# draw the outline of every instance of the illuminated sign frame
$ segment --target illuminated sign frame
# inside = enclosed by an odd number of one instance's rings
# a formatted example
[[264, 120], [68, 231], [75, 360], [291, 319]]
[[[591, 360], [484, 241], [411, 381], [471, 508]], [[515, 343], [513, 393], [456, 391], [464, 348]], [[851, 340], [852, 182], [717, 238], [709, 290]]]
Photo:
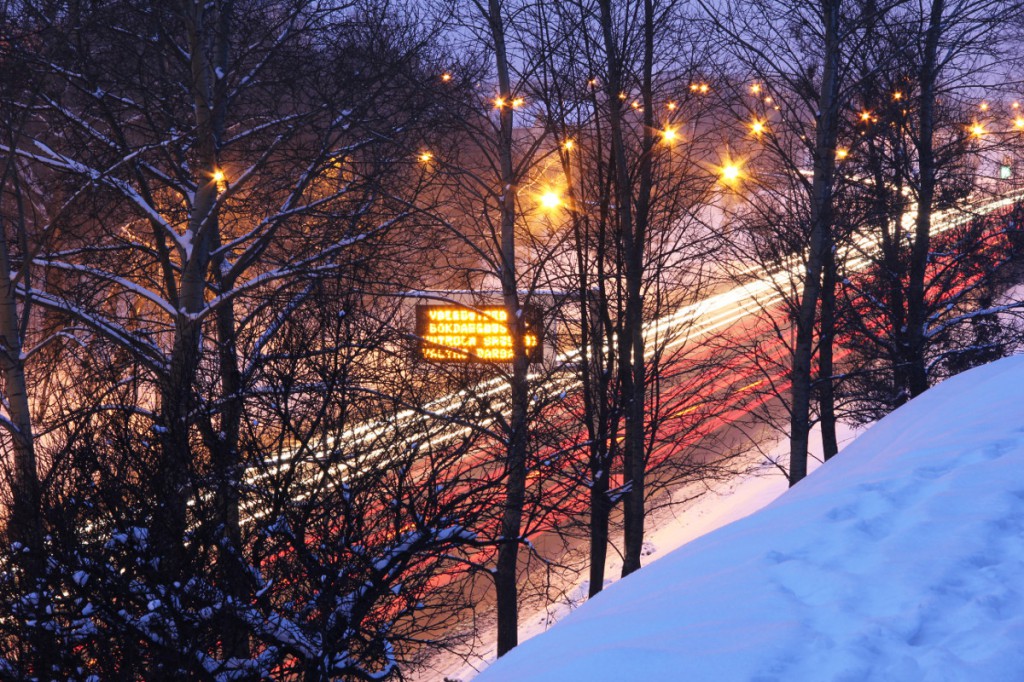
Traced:
[[[416, 305], [416, 334], [419, 340], [417, 354], [420, 359], [432, 362], [473, 363], [507, 363], [513, 360], [512, 338], [506, 323], [507, 315], [504, 306], [488, 306], [474, 307], [447, 304], [443, 305]], [[523, 313], [526, 325], [526, 352], [529, 363], [541, 362], [543, 358], [543, 327], [541, 309], [535, 306], [524, 306]]]

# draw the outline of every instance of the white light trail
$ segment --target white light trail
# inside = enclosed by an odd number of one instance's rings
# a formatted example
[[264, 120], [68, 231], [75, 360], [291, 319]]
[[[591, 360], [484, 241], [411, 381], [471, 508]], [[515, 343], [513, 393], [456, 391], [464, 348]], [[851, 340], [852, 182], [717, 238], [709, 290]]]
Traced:
[[[249, 469], [244, 477], [249, 484], [297, 466], [311, 469], [313, 475], [328, 476], [330, 480], [321, 483], [329, 488], [344, 483], [365, 464], [386, 465], [396, 457], [394, 444], [373, 448], [372, 442], [400, 431], [407, 431], [414, 435], [402, 438], [400, 448], [416, 447], [429, 449], [472, 434], [473, 427], [457, 423], [445, 423], [443, 418], [465, 408], [467, 398], [488, 400], [491, 410], [507, 410], [510, 397], [510, 383], [503, 377], [492, 377], [427, 403], [420, 409], [406, 409], [387, 419], [370, 421], [348, 429], [339, 436], [327, 438], [321, 451], [312, 458], [296, 462], [296, 455], [305, 449], [290, 450], [271, 460], [274, 466]], [[773, 269], [747, 269], [748, 280], [725, 291], [684, 306], [644, 326], [645, 339], [670, 337], [658, 347], [645, 346], [647, 356], [688, 343], [724, 329], [752, 314], [769, 309], [781, 302], [793, 283], [801, 280], [805, 257], [799, 254], [787, 257]], [[527, 377], [534, 383], [534, 397], [545, 399], [580, 389], [581, 383], [573, 363], [582, 355], [578, 349], [556, 355], [554, 362], [556, 370], [541, 382], [543, 372], [533, 371]], [[977, 204], [966, 210], [936, 212], [932, 222], [932, 235], [941, 234], [975, 218], [1010, 206], [1024, 198], [1024, 192]], [[878, 237], [868, 234], [858, 236], [840, 257], [846, 259], [846, 271], [857, 272], [869, 266], [880, 245]], [[371, 449], [351, 460], [321, 468], [318, 464], [341, 449], [357, 450], [369, 443]], [[908, 228], [913, 225], [914, 206], [902, 218]], [[245, 514], [246, 520], [263, 516], [265, 512], [253, 509]], [[477, 428], [487, 428], [493, 420], [485, 420]]]

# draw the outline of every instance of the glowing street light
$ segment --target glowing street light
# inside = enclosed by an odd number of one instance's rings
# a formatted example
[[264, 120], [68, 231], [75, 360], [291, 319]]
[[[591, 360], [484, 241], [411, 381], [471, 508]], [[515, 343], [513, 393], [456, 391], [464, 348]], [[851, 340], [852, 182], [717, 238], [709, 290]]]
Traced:
[[847, 158], [849, 154], [849, 150], [845, 148], [836, 148], [836, 156], [837, 160], [843, 160]]
[[543, 209], [550, 211], [560, 208], [563, 204], [561, 196], [553, 190], [549, 190], [540, 195], [540, 204]]
[[972, 136], [976, 138], [981, 138], [986, 134], [986, 130], [982, 124], [976, 122], [969, 127], [969, 131]]
[[441, 75], [441, 78], [442, 82], [449, 82], [452, 80], [452, 76], [450, 72], [446, 72]]
[[1014, 127], [1019, 130], [1024, 130], [1024, 117], [1018, 116], [1014, 121]]
[[501, 96], [497, 96], [493, 101], [495, 109], [501, 109], [505, 107], [516, 108], [522, 107], [525, 103], [525, 98], [519, 97], [509, 100]]
[[429, 151], [424, 151], [419, 154], [418, 159], [421, 163], [427, 164], [433, 160], [433, 154]]
[[719, 181], [723, 184], [731, 187], [738, 183], [743, 178], [741, 163], [735, 160], [727, 159], [718, 169]]
[[677, 140], [678, 136], [676, 129], [671, 127], [667, 127], [661, 131], [661, 138], [664, 143], [670, 144]]
[[761, 91], [761, 86], [759, 83], [755, 83], [750, 86], [750, 91], [751, 93], [756, 95], [760, 93]]
[[217, 192], [221, 193], [227, 190], [227, 182], [225, 173], [220, 168], [214, 170], [211, 176], [211, 180], [215, 185]]
[[765, 133], [767, 129], [765, 121], [759, 119], [755, 119], [750, 125], [750, 130], [752, 135], [759, 137]]
[[563, 150], [570, 151], [574, 149], [575, 143], [573, 139], [570, 138], [563, 141], [562, 146]]

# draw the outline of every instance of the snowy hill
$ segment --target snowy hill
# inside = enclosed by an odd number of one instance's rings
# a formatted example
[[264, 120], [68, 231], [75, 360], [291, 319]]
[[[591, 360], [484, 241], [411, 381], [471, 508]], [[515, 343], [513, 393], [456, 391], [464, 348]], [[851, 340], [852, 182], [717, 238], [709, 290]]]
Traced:
[[478, 676], [478, 682], [679, 681], [925, 680], [1004, 681], [1024, 680], [1024, 356], [1016, 356], [954, 377], [879, 422], [806, 480], [761, 511], [692, 542], [606, 590], [544, 634], [526, 642]]

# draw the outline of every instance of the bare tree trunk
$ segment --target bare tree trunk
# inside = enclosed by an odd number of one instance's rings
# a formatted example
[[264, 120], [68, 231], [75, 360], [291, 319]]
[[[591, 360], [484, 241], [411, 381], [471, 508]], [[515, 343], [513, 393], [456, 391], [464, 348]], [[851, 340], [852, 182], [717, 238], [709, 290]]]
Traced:
[[[518, 555], [525, 497], [529, 387], [527, 376], [529, 362], [524, 343], [526, 327], [519, 300], [516, 266], [515, 227], [515, 173], [513, 165], [513, 110], [510, 105], [499, 108], [499, 172], [500, 176], [501, 266], [500, 278], [504, 303], [508, 316], [508, 325], [513, 341], [513, 360], [510, 384], [511, 398], [511, 416], [506, 451], [506, 487], [499, 548], [494, 576], [497, 606], [497, 656], [502, 656], [518, 644]], [[506, 102], [512, 102], [511, 82], [505, 43], [505, 33], [499, 0], [488, 0], [488, 18], [494, 45], [500, 97]]]
[[[590, 342], [593, 364], [587, 363], [588, 382], [583, 383], [586, 391], [591, 385], [596, 395], [584, 397], [587, 402], [588, 434], [591, 440], [590, 454], [589, 523], [589, 597], [598, 594], [603, 588], [609, 539], [610, 517], [614, 504], [610, 496], [610, 482], [611, 468], [615, 458], [612, 442], [613, 424], [611, 410], [611, 387], [612, 369], [607, 364], [605, 348], [612, 348], [611, 339], [607, 340], [603, 331], [606, 327], [607, 317], [607, 299], [602, 285], [593, 317], [601, 315], [603, 319], [592, 320], [589, 326]], [[599, 258], [604, 258], [603, 247]]]
[[645, 423], [646, 419], [646, 373], [645, 342], [643, 334], [643, 302], [642, 293], [646, 239], [652, 186], [652, 155], [654, 121], [653, 114], [652, 82], [654, 37], [654, 10], [652, 0], [644, 0], [644, 44], [642, 96], [644, 115], [638, 191], [632, 222], [634, 233], [627, 236], [624, 246], [627, 275], [627, 333], [631, 336], [630, 381], [629, 391], [626, 395], [626, 437], [624, 451], [624, 478], [627, 490], [624, 500], [624, 551], [622, 573], [623, 577], [640, 568], [645, 526], [646, 454]]
[[[20, 568], [20, 583], [25, 594], [37, 593], [37, 581], [43, 580], [46, 560], [43, 538], [41, 487], [37, 469], [29, 397], [22, 355], [21, 326], [14, 295], [14, 284], [10, 276], [10, 261], [3, 221], [0, 220], [0, 323], [0, 379], [10, 421], [6, 426], [11, 438], [13, 449], [14, 469], [11, 481], [11, 507], [7, 527], [7, 539], [11, 545], [18, 544], [23, 547], [11, 555], [12, 563]], [[44, 627], [31, 627], [33, 664], [36, 670], [50, 671], [50, 658], [56, 645]]]
[[616, 459], [616, 445], [614, 441], [618, 420], [613, 413], [614, 378], [614, 357], [605, 350], [615, 348], [608, 310], [608, 297], [604, 284], [605, 242], [606, 234], [602, 223], [598, 256], [599, 289], [590, 327], [591, 352], [593, 359], [591, 378], [595, 394], [592, 399], [588, 414], [588, 429], [591, 440], [590, 457], [590, 539], [589, 596], [594, 596], [603, 589], [610, 531], [610, 516], [615, 504], [610, 494], [611, 469]]
[[[239, 448], [239, 439], [243, 400], [241, 374], [238, 363], [234, 306], [230, 301], [217, 309], [218, 352], [222, 395], [219, 424], [220, 428], [209, 439], [214, 478], [215, 530], [213, 538], [216, 543], [219, 567], [223, 577], [225, 592], [237, 599], [244, 599], [248, 593], [249, 581], [244, 559], [239, 508], [242, 470]], [[240, 658], [249, 656], [248, 638], [243, 627], [228, 615], [221, 627], [225, 655]], [[231, 282], [222, 282], [224, 291], [231, 286]], [[214, 262], [215, 272], [218, 264]]]
[[[31, 285], [29, 238], [21, 182], [13, 155], [7, 155], [4, 161], [0, 183], [0, 201], [6, 195], [10, 197], [12, 213], [10, 218], [0, 214], [0, 376], [10, 422], [4, 425], [9, 432], [12, 440], [14, 472], [11, 481], [11, 507], [7, 530], [7, 540], [21, 544], [29, 550], [23, 556], [30, 561], [26, 567], [32, 575], [43, 566], [43, 529], [41, 515], [41, 485], [37, 468], [34, 431], [23, 354], [24, 332], [30, 318], [31, 300], [25, 297], [21, 312], [17, 307], [16, 278], [20, 278], [20, 286], [27, 291]], [[13, 149], [18, 141], [22, 121], [14, 119], [12, 111], [12, 118], [4, 117], [6, 125], [2, 126], [5, 146]], [[13, 243], [19, 244], [22, 251], [20, 269], [15, 273], [10, 250]]]
[[22, 353], [21, 321], [15, 298], [15, 285], [11, 278], [11, 261], [3, 224], [0, 220], [0, 369], [10, 422], [7, 426], [13, 445], [14, 473], [11, 485], [12, 505], [7, 529], [9, 539], [26, 547], [31, 557], [41, 557], [43, 532], [41, 522], [41, 488], [37, 470], [32, 419]]
[[653, 8], [651, 0], [645, 0], [644, 11], [644, 129], [639, 171], [639, 186], [635, 202], [626, 151], [622, 115], [622, 103], [618, 95], [623, 89], [621, 56], [614, 33], [611, 0], [601, 0], [599, 4], [601, 25], [608, 67], [607, 94], [612, 147], [619, 235], [625, 269], [626, 289], [625, 325], [618, 342], [621, 399], [625, 421], [625, 437], [623, 456], [625, 494], [623, 500], [624, 522], [624, 557], [622, 575], [627, 575], [639, 568], [643, 541], [646, 453], [644, 432], [646, 384], [642, 293], [646, 223], [652, 182], [650, 150], [653, 143], [653, 115], [651, 103], [651, 74], [653, 66]]
[[152, 484], [157, 504], [154, 521], [154, 536], [169, 576], [177, 580], [185, 569], [184, 543], [187, 527], [187, 503], [193, 492], [191, 484], [192, 460], [192, 446], [190, 434], [194, 404], [193, 385], [198, 362], [199, 326], [183, 311], [178, 317], [178, 325], [168, 375], [161, 380], [161, 459]]
[[[580, 302], [580, 375], [584, 408], [584, 422], [590, 443], [589, 452], [589, 596], [593, 597], [603, 589], [609, 538], [610, 515], [614, 504], [609, 496], [611, 468], [614, 456], [610, 450], [611, 390], [612, 369], [606, 349], [614, 346], [611, 335], [607, 331], [610, 323], [605, 278], [607, 247], [606, 213], [603, 209], [593, 228], [579, 216], [574, 215], [572, 221], [576, 252], [576, 265], [579, 279], [577, 290]], [[576, 186], [570, 155], [562, 153], [562, 168], [570, 191]], [[591, 262], [597, 270], [595, 274], [596, 288], [592, 288], [590, 272]], [[596, 250], [592, 261], [588, 254], [592, 244]], [[598, 104], [595, 95], [592, 100], [595, 112]]]
[[[217, 140], [224, 121], [225, 104], [222, 86], [214, 85], [214, 66], [209, 61], [207, 53], [210, 31], [217, 33], [218, 54], [225, 50], [224, 16], [220, 26], [210, 27], [207, 4], [183, 2], [182, 11], [187, 31], [192, 79], [190, 90], [194, 103], [198, 164], [198, 182], [187, 229], [192, 248], [187, 261], [183, 264], [180, 282], [172, 298], [178, 311], [175, 321], [175, 337], [167, 375], [162, 382], [163, 456], [156, 483], [160, 500], [156, 531], [170, 566], [171, 576], [183, 569], [187, 503], [192, 492], [189, 479], [192, 471], [192, 428], [195, 423], [195, 381], [201, 354], [201, 322], [197, 315], [204, 307], [211, 252], [218, 241], [217, 192], [218, 179]], [[219, 11], [230, 13], [231, 2], [227, 2]]]
[[[20, 544], [22, 548], [10, 555], [13, 565], [19, 568], [19, 582], [24, 594], [39, 594], [39, 583], [45, 578], [46, 562], [42, 516], [42, 490], [37, 467], [34, 432], [23, 354], [23, 332], [28, 319], [29, 300], [24, 302], [25, 310], [20, 314], [17, 306], [6, 227], [0, 217], [0, 380], [10, 422], [5, 425], [11, 437], [14, 469], [11, 481], [11, 507], [6, 531], [9, 545]], [[33, 665], [38, 671], [50, 671], [56, 643], [46, 627], [30, 627]], [[16, 231], [24, 249], [27, 245], [24, 217], [21, 213], [20, 196]], [[22, 259], [21, 284], [27, 289], [29, 284], [28, 257]], [[12, 170], [13, 160], [9, 158], [1, 187], [9, 179], [15, 184]], [[39, 603], [39, 609], [49, 609], [48, 598]]]
[[902, 223], [903, 204], [901, 186], [891, 189], [883, 172], [879, 150], [872, 144], [869, 148], [870, 158], [877, 159], [874, 163], [872, 198], [876, 219], [881, 221], [881, 235], [882, 271], [885, 277], [885, 299], [887, 306], [887, 322], [893, 336], [887, 360], [891, 366], [891, 385], [895, 393], [891, 395], [890, 402], [894, 407], [906, 403], [908, 382], [906, 365], [903, 361], [907, 330], [904, 279], [907, 275], [906, 261], [902, 256], [904, 245], [904, 235]]
[[[21, 345], [9, 319], [15, 314], [13, 302], [6, 295], [0, 302], [0, 373], [2, 374], [4, 391], [11, 420], [11, 431], [14, 459], [14, 475], [11, 486], [12, 503], [8, 529], [9, 539], [29, 549], [30, 553], [41, 552], [42, 529], [41, 522], [41, 488], [37, 473], [32, 424], [29, 408], [27, 386], [23, 365], [20, 361]], [[6, 268], [6, 253], [0, 253], [0, 268]]]
[[511, 431], [507, 445], [505, 501], [501, 529], [501, 543], [499, 547], [494, 578], [496, 587], [498, 630], [497, 651], [499, 658], [518, 644], [518, 557], [523, 509], [525, 498], [527, 433], [526, 406], [528, 399], [528, 383], [526, 377], [527, 359], [520, 332], [514, 335], [515, 358], [513, 362]]
[[[217, 196], [223, 188], [219, 165], [219, 149], [227, 114], [227, 97], [224, 78], [217, 75], [229, 71], [229, 50], [233, 2], [229, 0], [218, 5], [215, 14], [208, 14], [197, 6], [193, 22], [189, 23], [197, 130], [202, 166], [210, 180], [203, 189], [212, 191], [210, 206], [196, 207], [206, 219], [196, 225], [193, 234], [201, 234], [203, 248], [198, 254], [197, 273], [210, 274], [222, 293], [234, 287], [234, 281], [221, 276], [223, 256], [216, 253], [222, 244]], [[208, 438], [212, 466], [214, 511], [212, 540], [215, 544], [225, 592], [236, 600], [246, 599], [247, 573], [244, 567], [239, 510], [240, 463], [238, 445], [242, 410], [241, 379], [237, 356], [235, 312], [232, 301], [220, 304], [215, 312], [222, 404], [219, 415], [220, 429]], [[220, 626], [224, 653], [230, 657], [247, 657], [249, 653], [248, 639], [243, 628], [225, 611], [225, 617]], [[206, 52], [208, 41], [212, 46], [212, 63]]]
[[819, 372], [818, 376], [819, 388], [818, 394], [823, 455], [826, 462], [838, 453], [835, 404], [833, 348], [834, 350], [836, 303], [836, 259], [831, 243], [826, 251], [821, 307], [821, 330], [818, 360]]
[[911, 398], [923, 393], [928, 387], [925, 353], [925, 329], [926, 321], [925, 278], [930, 249], [931, 216], [935, 189], [934, 121], [937, 73], [938, 44], [942, 31], [942, 21], [946, 0], [932, 0], [920, 72], [918, 164], [920, 180], [917, 211], [907, 291], [907, 332], [905, 354], [908, 376], [908, 390]]
[[825, 254], [831, 230], [832, 216], [832, 197], [839, 104], [838, 83], [840, 54], [839, 29], [841, 0], [822, 0], [821, 7], [825, 25], [824, 65], [817, 117], [811, 197], [811, 227], [809, 251], [801, 299], [796, 321], [796, 337], [791, 374], [792, 396], [790, 431], [790, 459], [789, 482], [793, 486], [807, 475], [807, 467], [812, 375], [811, 371], [816, 310], [820, 295]]
[[589, 571], [589, 581], [588, 596], [592, 597], [602, 591], [605, 577], [605, 567], [609, 537], [609, 521], [612, 505], [609, 496], [608, 475], [607, 471], [592, 472], [595, 476], [592, 480], [590, 491], [590, 517], [589, 532], [590, 536]]

